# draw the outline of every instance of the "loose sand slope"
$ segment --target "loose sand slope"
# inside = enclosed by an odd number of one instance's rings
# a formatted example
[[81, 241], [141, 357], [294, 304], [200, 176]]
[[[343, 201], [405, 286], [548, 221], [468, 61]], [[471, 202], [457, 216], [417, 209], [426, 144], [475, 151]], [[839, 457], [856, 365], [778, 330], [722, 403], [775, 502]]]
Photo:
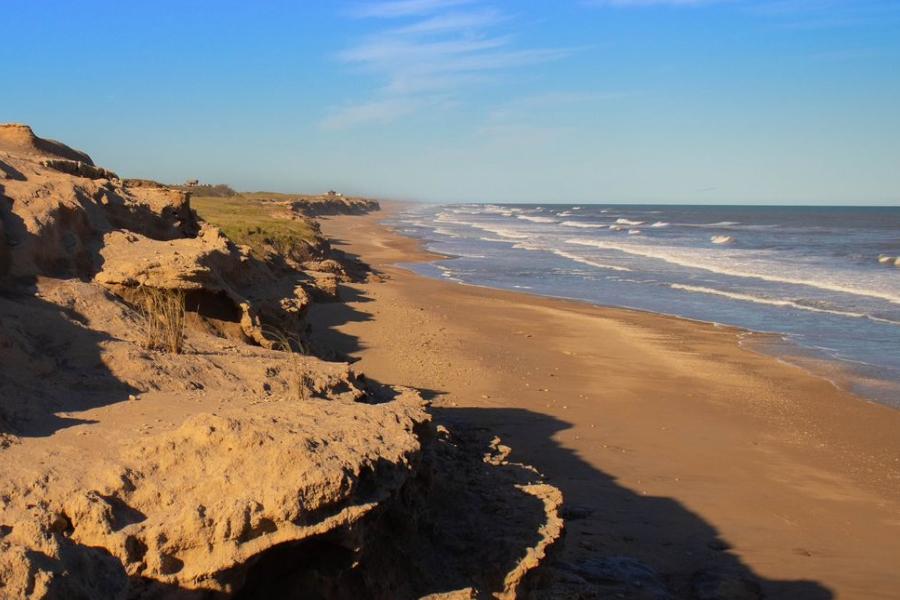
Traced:
[[[380, 270], [389, 280], [346, 288], [349, 304], [314, 307], [317, 336], [360, 360], [356, 365], [374, 377], [420, 388], [434, 397], [436, 418], [447, 422], [470, 423], [497, 432], [514, 448], [513, 457], [539, 467], [566, 496], [568, 536], [549, 579], [575, 592], [589, 579], [601, 590], [640, 597], [661, 584], [677, 597], [716, 597], [713, 591], [731, 589], [735, 597], [757, 597], [755, 586], [773, 598], [900, 598], [900, 413], [853, 397], [800, 369], [739, 347], [739, 331], [637, 312], [600, 308], [425, 279], [390, 265], [400, 261], [428, 260], [415, 243], [377, 225], [384, 213], [362, 217], [337, 217], [323, 222], [324, 232]], [[617, 556], [634, 557], [657, 572], [648, 574], [641, 566], [608, 560]]]

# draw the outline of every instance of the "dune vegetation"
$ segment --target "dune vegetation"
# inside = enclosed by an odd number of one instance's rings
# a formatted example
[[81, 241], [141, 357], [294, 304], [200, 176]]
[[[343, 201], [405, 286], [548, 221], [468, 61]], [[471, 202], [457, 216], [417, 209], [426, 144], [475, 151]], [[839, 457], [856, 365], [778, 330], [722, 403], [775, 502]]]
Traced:
[[236, 243], [250, 247], [252, 253], [258, 256], [264, 255], [270, 250], [286, 254], [298, 247], [307, 244], [315, 244], [319, 237], [314, 225], [296, 213], [288, 203], [273, 201], [272, 195], [246, 194], [239, 195], [227, 197], [205, 196], [194, 196], [191, 200], [192, 206], [202, 219], [220, 228], [226, 236]]

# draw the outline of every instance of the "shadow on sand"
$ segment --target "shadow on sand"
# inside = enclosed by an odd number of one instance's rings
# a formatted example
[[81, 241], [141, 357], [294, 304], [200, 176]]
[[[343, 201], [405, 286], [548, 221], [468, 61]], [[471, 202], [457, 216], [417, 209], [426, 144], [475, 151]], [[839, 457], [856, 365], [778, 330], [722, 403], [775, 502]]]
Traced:
[[473, 429], [494, 433], [513, 449], [511, 458], [533, 466], [546, 476], [548, 482], [562, 490], [565, 500], [563, 515], [566, 520], [567, 535], [549, 568], [551, 580], [561, 573], [576, 573], [590, 581], [592, 569], [603, 572], [593, 582], [613, 596], [624, 593], [624, 597], [641, 597], [633, 587], [616, 581], [615, 565], [608, 560], [614, 557], [631, 557], [655, 570], [667, 591], [675, 598], [752, 598], [756, 589], [766, 598], [824, 600], [834, 597], [827, 588], [814, 581], [781, 581], [762, 578], [746, 565], [713, 525], [672, 498], [645, 496], [618, 484], [615, 477], [589, 464], [556, 441], [556, 435], [573, 424], [552, 416], [521, 409], [442, 408], [432, 407], [436, 422], [458, 430]]
[[46, 437], [63, 428], [91, 422], [83, 419], [61, 416], [56, 413], [83, 411], [126, 400], [136, 389], [117, 378], [104, 363], [100, 345], [112, 337], [79, 325], [80, 316], [74, 310], [67, 310], [36, 296], [34, 287], [26, 286], [13, 289], [6, 287], [0, 289], [0, 401], [0, 432], [23, 437]]
[[[22, 437], [42, 437], [51, 435], [59, 429], [89, 422], [81, 419], [59, 416], [55, 413], [85, 410], [125, 400], [136, 390], [118, 379], [103, 362], [100, 345], [110, 336], [83, 326], [83, 318], [72, 308], [56, 305], [37, 296], [37, 283], [34, 277], [13, 279], [10, 275], [13, 250], [29, 241], [39, 247], [43, 243], [51, 243], [30, 234], [21, 218], [11, 211], [12, 201], [4, 195], [4, 188], [0, 184], [0, 434], [11, 434]], [[74, 255], [71, 265], [44, 265], [51, 271], [58, 270], [83, 277], [91, 265], [98, 263], [97, 250], [85, 250]]]
[[[673, 498], [646, 496], [618, 484], [615, 477], [591, 465], [556, 441], [556, 434], [574, 425], [550, 415], [514, 408], [453, 408], [432, 406], [436, 424], [443, 424], [456, 431], [476, 431], [498, 436], [513, 449], [512, 459], [535, 467], [564, 493], [567, 536], [555, 551], [549, 569], [541, 569], [546, 585], [555, 585], [562, 581], [584, 579], [598, 588], [601, 597], [663, 597], [717, 599], [746, 598], [782, 598], [786, 600], [825, 600], [833, 597], [832, 592], [818, 582], [769, 580], [755, 573], [714, 526]], [[344, 323], [369, 321], [371, 315], [344, 303], [317, 307], [311, 317], [315, 335], [345, 357], [366, 348], [363, 340], [335, 329]], [[635, 576], [634, 564], [615, 560], [625, 556], [653, 570], [669, 596], [650, 596], [647, 582], [630, 585], [615, 580]], [[358, 303], [371, 301], [356, 289], [344, 286], [342, 292], [345, 300]], [[419, 390], [427, 400], [447, 394], [440, 390]]]

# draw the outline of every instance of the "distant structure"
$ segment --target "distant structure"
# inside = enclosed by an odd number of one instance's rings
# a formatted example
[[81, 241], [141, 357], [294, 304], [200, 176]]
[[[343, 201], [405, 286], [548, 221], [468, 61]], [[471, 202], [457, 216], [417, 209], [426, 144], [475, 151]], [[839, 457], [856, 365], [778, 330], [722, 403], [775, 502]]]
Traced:
[[327, 193], [328, 196], [337, 197], [343, 197], [343, 194], [339, 192], [333, 190], [329, 190]]
[[197, 179], [192, 179], [194, 180], [189, 180], [184, 184], [189, 187], [193, 187], [199, 185], [199, 180]]

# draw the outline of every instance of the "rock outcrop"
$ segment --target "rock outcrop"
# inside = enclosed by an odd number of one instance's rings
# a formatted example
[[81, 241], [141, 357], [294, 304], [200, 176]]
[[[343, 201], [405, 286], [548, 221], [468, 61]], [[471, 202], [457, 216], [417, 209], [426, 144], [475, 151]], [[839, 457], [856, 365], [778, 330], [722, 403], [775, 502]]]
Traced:
[[[370, 597], [374, 598], [516, 596], [562, 531], [561, 494], [529, 467], [508, 462], [508, 450], [496, 441], [435, 426], [417, 391], [370, 382], [347, 365], [290, 352], [269, 333], [274, 328], [286, 335], [303, 328], [309, 279], [327, 279], [319, 289], [333, 289], [347, 274], [341, 264], [322, 255], [302, 265], [273, 268], [196, 218], [187, 193], [144, 181], [121, 180], [79, 151], [36, 137], [26, 126], [0, 126], [0, 422], [0, 598], [67, 598]], [[149, 288], [183, 295], [188, 316], [182, 354], [152, 350], [142, 343], [147, 316], [136, 309], [136, 294]]]
[[93, 166], [93, 162], [89, 155], [59, 142], [37, 137], [29, 126], [22, 124], [6, 123], [8, 124], [0, 124], [0, 152], [5, 152], [37, 159], [55, 158], [84, 163]]
[[[42, 277], [76, 277], [97, 282], [129, 300], [129, 291], [143, 286], [188, 293], [188, 310], [215, 324], [215, 329], [261, 345], [272, 345], [264, 329], [295, 335], [303, 329], [303, 315], [311, 300], [302, 283], [311, 277], [298, 272], [291, 278], [277, 273], [223, 236], [216, 228], [201, 226], [191, 208], [188, 193], [151, 183], [116, 180], [111, 172], [95, 167], [85, 154], [77, 164], [90, 169], [59, 169], [66, 159], [47, 159], [44, 148], [62, 148], [60, 155], [82, 155], [57, 143], [49, 147], [22, 125], [10, 129], [14, 143], [0, 143], [0, 165], [17, 176], [0, 183], [0, 219], [2, 223], [3, 249], [0, 254], [0, 275], [20, 282]], [[21, 150], [21, 155], [2, 148]]]

